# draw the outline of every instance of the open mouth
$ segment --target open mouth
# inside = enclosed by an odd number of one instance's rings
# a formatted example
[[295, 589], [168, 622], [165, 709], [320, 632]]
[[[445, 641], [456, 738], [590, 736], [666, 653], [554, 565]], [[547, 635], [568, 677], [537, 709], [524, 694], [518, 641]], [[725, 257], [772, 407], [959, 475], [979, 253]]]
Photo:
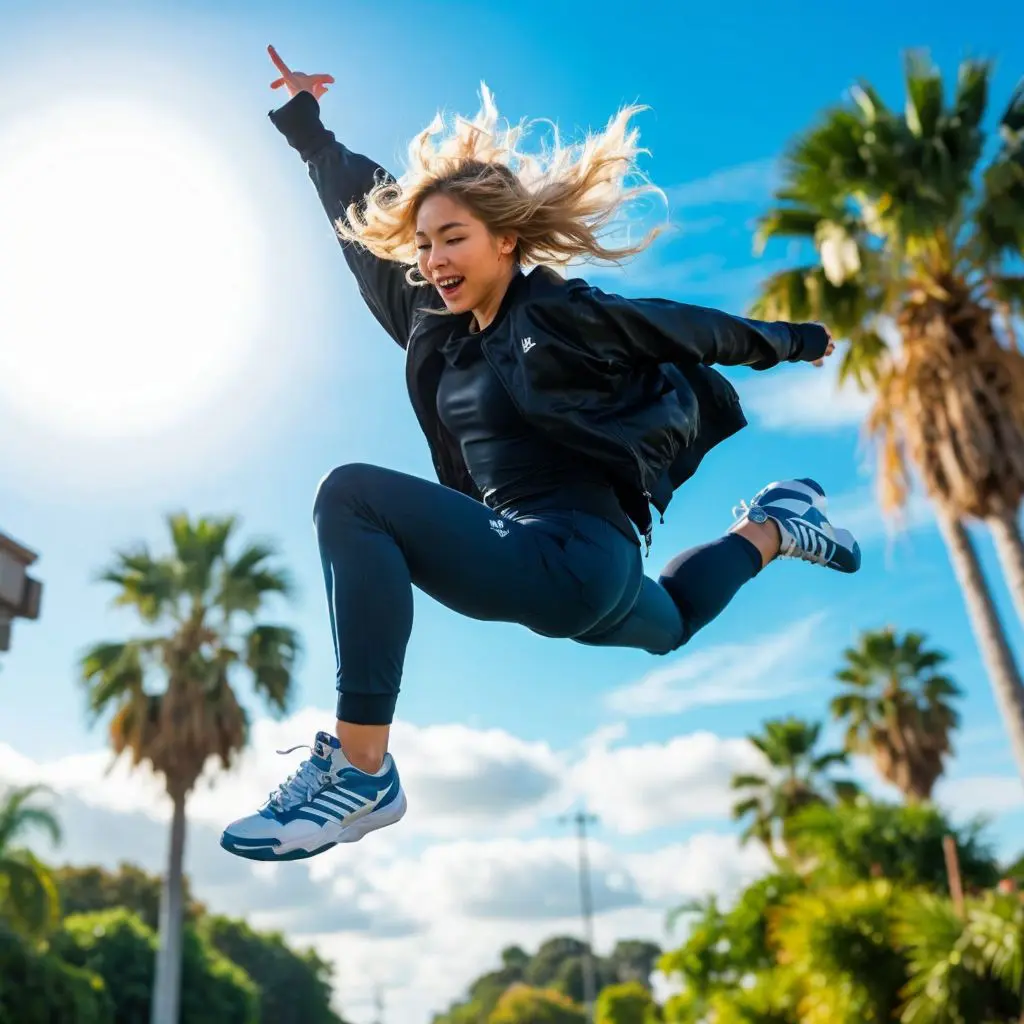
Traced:
[[445, 297], [451, 297], [456, 294], [464, 282], [464, 277], [452, 276], [438, 280], [437, 287]]

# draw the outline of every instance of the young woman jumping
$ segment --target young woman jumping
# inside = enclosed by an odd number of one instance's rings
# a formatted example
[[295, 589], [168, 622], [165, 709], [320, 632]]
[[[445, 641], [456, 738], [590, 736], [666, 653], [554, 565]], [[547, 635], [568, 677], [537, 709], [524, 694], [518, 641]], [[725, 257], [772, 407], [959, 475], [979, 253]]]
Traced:
[[478, 118], [446, 134], [440, 117], [412, 141], [407, 172], [397, 180], [369, 159], [346, 148], [321, 124], [319, 102], [333, 78], [293, 71], [269, 48], [289, 100], [269, 117], [305, 163], [368, 309], [405, 353], [408, 394], [429, 446], [439, 483], [366, 464], [339, 465], [320, 482], [313, 510], [337, 658], [337, 728], [317, 733], [308, 757], [258, 811], [227, 826], [220, 844], [239, 857], [274, 861], [309, 857], [400, 820], [407, 802], [388, 744], [412, 625], [414, 586], [467, 618], [513, 622], [544, 636], [665, 655], [680, 648], [723, 610], [740, 588], [777, 557], [797, 558], [845, 573], [857, 572], [861, 555], [852, 534], [831, 526], [823, 489], [810, 478], [771, 483], [756, 495], [723, 537], [673, 557], [656, 581], [643, 573], [654, 509], [661, 513], [707, 452], [746, 424], [735, 391], [710, 364], [745, 365], [761, 371], [785, 362], [821, 363], [834, 347], [823, 325], [761, 322], [663, 299], [626, 299], [550, 270], [578, 259], [613, 261], [640, 252], [651, 240], [614, 249], [598, 239], [623, 205], [649, 188], [626, 186], [640, 151], [627, 107], [580, 146], [553, 149], [541, 160], [519, 152], [520, 129], [502, 129], [488, 92]]

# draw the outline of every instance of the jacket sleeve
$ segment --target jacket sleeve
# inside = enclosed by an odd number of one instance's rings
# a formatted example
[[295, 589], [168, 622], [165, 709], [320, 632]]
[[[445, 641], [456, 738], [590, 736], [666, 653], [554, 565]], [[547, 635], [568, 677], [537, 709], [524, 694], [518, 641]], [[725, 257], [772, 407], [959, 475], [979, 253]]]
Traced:
[[660, 298], [628, 298], [604, 292], [591, 285], [570, 289], [572, 304], [584, 335], [588, 324], [596, 330], [616, 334], [621, 358], [629, 363], [641, 358], [663, 363], [695, 363], [748, 366], [756, 370], [766, 370], [784, 361], [813, 361], [823, 356], [828, 343], [828, 334], [824, 327], [815, 323], [768, 322], [745, 318], [708, 308]]
[[[357, 203], [380, 181], [391, 179], [391, 175], [371, 159], [348, 150], [321, 122], [319, 103], [309, 92], [300, 92], [280, 108], [269, 113], [269, 118], [307, 165], [308, 172], [332, 226], [340, 219], [345, 219], [347, 206]], [[432, 289], [410, 285], [405, 279], [407, 265], [378, 258], [362, 247], [339, 238], [345, 259], [356, 280], [362, 298], [379, 323], [400, 346], [406, 347], [414, 315], [418, 308], [432, 304]]]

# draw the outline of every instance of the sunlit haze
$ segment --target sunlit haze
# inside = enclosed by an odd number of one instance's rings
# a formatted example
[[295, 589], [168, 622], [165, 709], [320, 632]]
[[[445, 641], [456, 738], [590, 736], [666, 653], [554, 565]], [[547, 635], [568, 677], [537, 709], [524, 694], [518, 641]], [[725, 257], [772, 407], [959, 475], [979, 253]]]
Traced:
[[135, 436], [164, 428], [230, 382], [230, 376], [247, 356], [260, 315], [264, 255], [258, 221], [241, 193], [243, 183], [206, 139], [164, 112], [127, 101], [102, 98], [37, 109], [20, 122], [0, 126], [0, 335], [0, 396], [50, 427], [86, 435]]

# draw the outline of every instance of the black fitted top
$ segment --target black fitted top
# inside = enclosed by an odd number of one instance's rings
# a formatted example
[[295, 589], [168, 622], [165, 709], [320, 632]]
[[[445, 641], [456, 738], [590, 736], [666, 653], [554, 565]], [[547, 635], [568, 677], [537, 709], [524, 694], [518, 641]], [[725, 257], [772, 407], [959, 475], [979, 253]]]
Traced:
[[455, 331], [441, 347], [446, 361], [437, 392], [437, 411], [445, 427], [459, 443], [468, 470], [488, 506], [506, 516], [553, 508], [574, 510], [608, 519], [634, 541], [636, 534], [600, 464], [551, 440], [524, 420], [481, 350], [482, 335]]

